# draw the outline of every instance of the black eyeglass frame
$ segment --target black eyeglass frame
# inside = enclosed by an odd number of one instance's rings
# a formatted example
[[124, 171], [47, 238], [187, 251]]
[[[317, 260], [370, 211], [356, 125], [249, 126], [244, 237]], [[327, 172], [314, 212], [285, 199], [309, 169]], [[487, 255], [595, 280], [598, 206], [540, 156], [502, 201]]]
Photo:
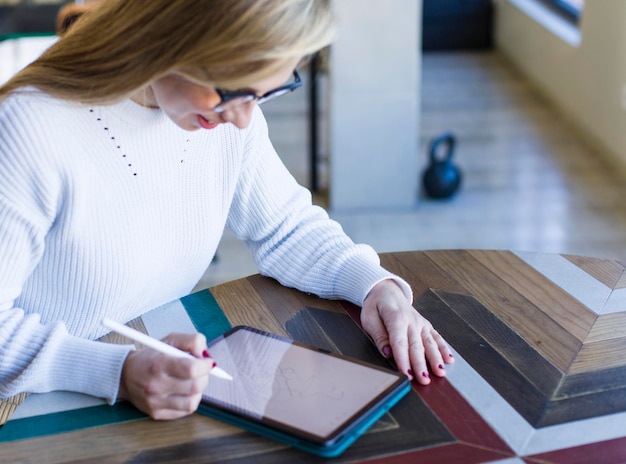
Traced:
[[256, 100], [258, 105], [293, 91], [303, 85], [302, 83], [301, 76], [296, 68], [293, 73], [294, 82], [276, 88], [269, 91], [262, 95], [258, 95], [251, 91], [232, 91], [215, 88], [221, 99], [220, 103], [213, 108], [213, 112], [223, 112], [226, 108], [225, 106], [237, 105]]

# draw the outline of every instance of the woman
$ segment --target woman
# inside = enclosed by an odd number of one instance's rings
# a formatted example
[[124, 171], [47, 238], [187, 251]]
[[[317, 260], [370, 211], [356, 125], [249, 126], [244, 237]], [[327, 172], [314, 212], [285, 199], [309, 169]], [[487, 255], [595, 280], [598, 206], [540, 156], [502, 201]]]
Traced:
[[321, 208], [311, 205], [310, 193], [296, 184], [272, 148], [258, 103], [298, 87], [297, 65], [302, 58], [331, 43], [334, 23], [328, 0], [109, 0], [97, 3], [57, 43], [0, 89], [0, 379], [0, 396], [6, 397], [25, 391], [72, 390], [107, 399], [110, 404], [123, 397], [155, 419], [172, 419], [195, 412], [213, 364], [202, 335], [171, 334], [166, 341], [196, 356], [196, 360], [177, 360], [148, 349], [137, 350], [93, 341], [107, 332], [100, 323], [104, 316], [126, 322], [155, 307], [188, 294], [210, 264], [225, 225], [248, 244], [261, 273], [290, 286], [328, 298], [343, 298], [362, 306], [361, 322], [385, 357], [393, 356], [399, 370], [423, 384], [429, 384], [428, 363], [434, 375], [445, 376], [444, 363], [453, 359], [445, 340], [411, 307], [412, 293], [408, 283], [380, 267], [376, 253], [368, 246], [354, 244]]

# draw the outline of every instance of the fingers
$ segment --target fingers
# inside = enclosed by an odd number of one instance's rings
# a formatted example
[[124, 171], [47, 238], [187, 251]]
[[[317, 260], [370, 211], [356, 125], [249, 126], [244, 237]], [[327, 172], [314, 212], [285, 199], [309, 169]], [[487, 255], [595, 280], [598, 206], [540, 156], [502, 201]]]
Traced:
[[152, 419], [159, 420], [167, 420], [180, 418], [194, 413], [197, 409], [202, 398], [202, 393], [200, 392], [192, 395], [172, 394], [163, 396], [161, 395], [156, 395], [148, 397], [146, 414], [147, 412]]
[[435, 330], [431, 328], [432, 332], [432, 338], [436, 346], [436, 348], [441, 356], [444, 364], [452, 364], [455, 360], [452, 351], [447, 343], [443, 337]]
[[415, 379], [418, 383], [425, 385], [429, 384], [431, 380], [425, 354], [426, 352], [426, 344], [422, 336], [422, 329], [413, 325], [409, 325], [407, 332], [408, 353], [406, 362], [407, 366], [406, 368], [411, 375], [411, 378]]
[[[427, 385], [431, 382], [430, 373], [431, 372], [438, 377], [444, 377], [446, 374], [442, 356], [438, 346], [433, 337], [433, 329], [426, 325], [419, 331], [415, 330], [410, 332], [410, 356], [412, 365], [416, 373], [416, 379], [420, 384]], [[430, 366], [430, 372], [429, 371], [428, 366]]]
[[165, 358], [162, 365], [155, 366], [154, 373], [151, 379], [145, 382], [145, 390], [147, 394], [164, 396], [169, 395], [177, 395], [192, 396], [202, 392], [208, 384], [209, 378], [209, 373], [213, 366], [213, 360], [197, 360], [174, 358], [165, 355], [161, 355]]
[[193, 360], [165, 357], [164, 375], [160, 375], [155, 378], [145, 392], [149, 408], [147, 412], [153, 419], [164, 420], [182, 417], [194, 413], [200, 402], [202, 394], [209, 382], [209, 372], [213, 365], [213, 360]]
[[431, 381], [431, 374], [442, 378], [446, 375], [445, 364], [454, 362], [451, 350], [443, 338], [432, 326], [408, 301], [397, 286], [383, 285], [378, 284], [370, 293], [364, 302], [361, 314], [361, 320], [363, 327], [370, 335], [380, 351], [386, 357], [392, 355], [399, 371], [405, 373], [411, 380], [415, 379], [419, 384], [428, 385]]
[[[411, 362], [411, 358], [419, 358], [420, 343], [412, 347], [413, 354], [411, 354], [408, 330], [413, 327], [407, 321], [398, 315], [383, 320], [379, 311], [366, 310], [366, 306], [364, 306], [361, 316], [362, 325], [374, 342], [383, 356], [394, 359], [396, 366], [399, 371], [405, 373], [411, 380], [415, 377]], [[423, 370], [425, 366], [425, 361], [423, 367], [416, 367]], [[423, 353], [421, 357], [423, 360]]]
[[[389, 321], [385, 330], [379, 328], [374, 333], [367, 329], [364, 322], [364, 327], [370, 335], [383, 355], [388, 358], [393, 357], [398, 370], [406, 374], [410, 380], [414, 380], [423, 385], [431, 384], [431, 373], [439, 377], [446, 377], [445, 364], [453, 363], [454, 359], [451, 351], [443, 337], [434, 330], [430, 324], [413, 309], [417, 316], [416, 320], [405, 322], [399, 318]], [[376, 327], [376, 323], [369, 326]]]
[[[202, 393], [208, 384], [210, 371], [214, 365], [213, 359], [208, 358], [188, 359], [169, 356], [148, 348], [129, 353], [122, 370], [119, 395], [133, 403], [136, 407], [154, 419], [163, 420], [179, 418], [193, 413], [197, 408], [200, 402]], [[166, 337], [166, 341], [174, 341], [178, 347], [197, 349], [197, 341], [194, 336], [174, 335]]]
[[[401, 318], [396, 318], [389, 321], [386, 325], [389, 335], [389, 345], [398, 370], [404, 373], [412, 380], [414, 376], [411, 363], [410, 341], [409, 339], [408, 330], [411, 326], [407, 322]], [[417, 345], [414, 349], [420, 349]]]
[[364, 307], [361, 313], [361, 322], [363, 327], [370, 336], [377, 347], [384, 357], [389, 358], [394, 354], [390, 345], [389, 335], [385, 326], [377, 312], [366, 311]]
[[200, 358], [202, 357], [209, 358], [206, 343], [206, 337], [200, 333], [171, 333], [162, 339], [162, 341], [182, 350], [190, 353], [196, 357]]

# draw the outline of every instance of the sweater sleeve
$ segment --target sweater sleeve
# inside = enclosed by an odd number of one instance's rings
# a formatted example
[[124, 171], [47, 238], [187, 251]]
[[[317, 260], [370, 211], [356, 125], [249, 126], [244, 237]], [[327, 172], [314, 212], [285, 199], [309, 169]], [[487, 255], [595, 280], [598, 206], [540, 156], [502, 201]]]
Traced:
[[53, 223], [63, 199], [62, 181], [55, 168], [46, 164], [45, 143], [36, 139], [35, 131], [30, 130], [32, 119], [22, 105], [18, 106], [15, 102], [5, 101], [0, 109], [0, 206], [0, 397], [9, 397], [21, 392], [44, 392], [56, 390], [76, 391], [105, 399], [111, 403], [116, 400], [121, 371], [125, 358], [132, 347], [111, 345], [88, 340], [69, 334], [63, 321], [48, 311], [46, 307], [24, 309], [15, 306], [24, 284], [37, 265], [46, 247], [46, 234]]
[[237, 236], [246, 240], [261, 273], [276, 279], [283, 285], [296, 288], [328, 299], [345, 299], [360, 306], [374, 285], [384, 279], [393, 279], [400, 285], [408, 299], [412, 302], [412, 292], [409, 285], [402, 279], [381, 267], [378, 255], [370, 246], [353, 243], [338, 223], [330, 219], [325, 210], [312, 204], [311, 193], [298, 184], [280, 160], [269, 139], [267, 126], [261, 112], [257, 107], [250, 126], [246, 132], [245, 152], [242, 169], [227, 224]]

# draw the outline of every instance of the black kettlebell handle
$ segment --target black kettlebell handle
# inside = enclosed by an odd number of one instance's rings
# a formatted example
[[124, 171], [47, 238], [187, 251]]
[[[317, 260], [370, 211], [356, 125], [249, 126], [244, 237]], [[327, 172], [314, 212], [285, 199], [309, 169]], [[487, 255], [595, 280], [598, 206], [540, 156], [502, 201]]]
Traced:
[[431, 142], [430, 153], [430, 157], [433, 163], [437, 161], [437, 153], [439, 153], [439, 147], [443, 145], [447, 145], [445, 152], [445, 158], [440, 161], [445, 161], [451, 159], [456, 145], [456, 137], [452, 133], [448, 132], [440, 135]]

